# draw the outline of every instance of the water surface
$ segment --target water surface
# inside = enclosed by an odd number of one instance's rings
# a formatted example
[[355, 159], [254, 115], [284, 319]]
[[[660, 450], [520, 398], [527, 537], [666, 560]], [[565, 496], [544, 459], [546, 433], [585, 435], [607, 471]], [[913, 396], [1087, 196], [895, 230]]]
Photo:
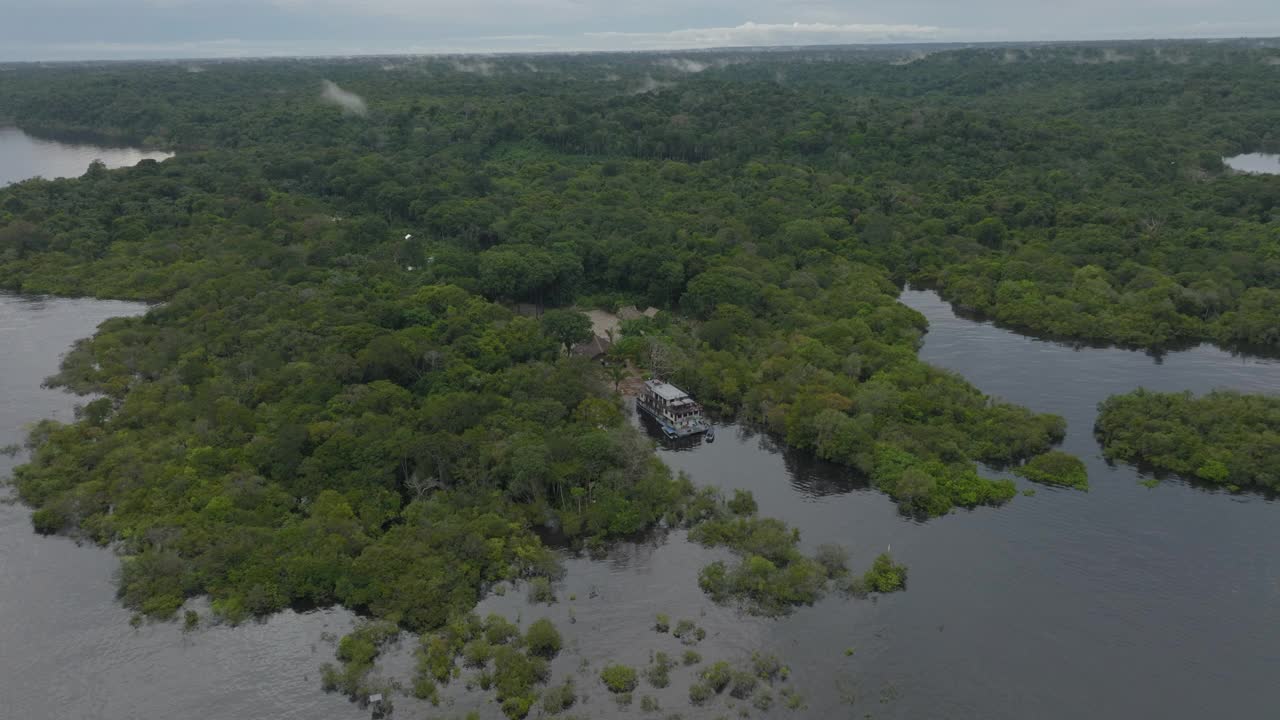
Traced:
[[36, 177], [51, 179], [63, 177], [80, 177], [94, 160], [100, 160], [109, 168], [132, 166], [145, 159], [164, 160], [172, 154], [124, 147], [108, 147], [35, 138], [16, 128], [0, 128], [0, 186]]
[[1242, 172], [1254, 174], [1280, 174], [1280, 155], [1261, 153], [1249, 153], [1226, 158], [1223, 162], [1233, 169]]

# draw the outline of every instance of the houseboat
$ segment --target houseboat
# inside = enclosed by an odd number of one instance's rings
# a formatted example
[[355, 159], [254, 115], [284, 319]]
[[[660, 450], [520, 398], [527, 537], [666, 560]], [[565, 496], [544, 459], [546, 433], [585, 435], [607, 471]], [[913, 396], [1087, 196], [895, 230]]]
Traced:
[[636, 399], [637, 409], [655, 420], [669, 438], [681, 438], [703, 433], [710, 427], [704, 417], [702, 407], [686, 393], [673, 385], [657, 380], [647, 380]]

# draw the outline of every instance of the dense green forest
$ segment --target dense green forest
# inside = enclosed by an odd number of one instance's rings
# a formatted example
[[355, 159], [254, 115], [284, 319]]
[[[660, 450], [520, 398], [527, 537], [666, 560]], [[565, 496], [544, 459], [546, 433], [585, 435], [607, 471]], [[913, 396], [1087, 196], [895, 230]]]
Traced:
[[1251, 487], [1280, 492], [1280, 398], [1218, 390], [1198, 398], [1189, 393], [1161, 393], [1139, 390], [1132, 393], [1110, 397], [1101, 404], [1096, 430], [1107, 458], [1145, 464], [1192, 479], [1233, 488]]
[[[991, 400], [960, 378], [917, 360], [925, 319], [895, 301], [904, 281], [933, 285], [958, 304], [1033, 331], [1153, 347], [1205, 339], [1278, 346], [1280, 181], [1225, 172], [1222, 153], [1279, 148], [1280, 50], [1231, 43], [972, 49], [890, 59], [843, 49], [700, 55], [699, 72], [680, 71], [652, 54], [6, 67], [0, 74], [0, 116], [32, 132], [79, 133], [177, 150], [175, 159], [60, 181], [32, 180], [0, 190], [0, 288], [161, 301], [146, 317], [112, 321], [70, 354], [54, 383], [99, 395], [71, 425], [43, 424], [32, 435], [33, 458], [14, 478], [40, 529], [122, 544], [122, 598], [140, 611], [164, 617], [201, 592], [233, 619], [293, 605], [343, 604], [420, 631], [442, 626], [498, 580], [555, 577], [555, 560], [535, 532], [549, 528], [577, 542], [606, 542], [657, 524], [706, 524], [703, 541], [733, 547], [742, 562], [703, 573], [713, 596], [790, 572], [805, 582], [781, 588], [782, 603], [810, 602], [828, 578], [820, 560], [759, 542], [786, 534], [763, 520], [744, 518], [660, 465], [595, 364], [564, 356], [554, 313], [535, 320], [511, 308], [654, 304], [668, 312], [626, 324], [617, 355], [685, 387], [714, 409], [763, 426], [793, 445], [855, 468], [917, 517], [1012, 499], [1014, 484], [980, 477], [976, 463], [1012, 468], [1050, 451], [1066, 432], [1062, 419]], [[1027, 478], [1081, 485], [1076, 466], [1056, 454], [1028, 466]], [[321, 96], [327, 80], [364, 99], [344, 107]], [[776, 609], [772, 593], [746, 604]], [[868, 577], [900, 577], [891, 563]]]

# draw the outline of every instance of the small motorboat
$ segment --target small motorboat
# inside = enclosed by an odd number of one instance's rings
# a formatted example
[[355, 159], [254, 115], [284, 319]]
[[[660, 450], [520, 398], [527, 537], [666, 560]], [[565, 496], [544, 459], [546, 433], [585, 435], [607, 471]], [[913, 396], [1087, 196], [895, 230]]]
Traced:
[[710, 443], [715, 441], [715, 434], [714, 429], [711, 425], [707, 425], [706, 429], [704, 433], [704, 437], [706, 442]]

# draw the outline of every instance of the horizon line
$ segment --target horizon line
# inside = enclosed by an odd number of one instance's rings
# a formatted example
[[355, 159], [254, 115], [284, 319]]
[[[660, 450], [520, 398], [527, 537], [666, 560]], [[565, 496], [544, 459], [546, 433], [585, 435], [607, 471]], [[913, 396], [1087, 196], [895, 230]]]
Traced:
[[141, 57], [62, 59], [0, 60], [0, 66], [31, 65], [145, 64], [189, 62], [247, 62], [281, 60], [338, 60], [412, 58], [486, 57], [502, 58], [605, 55], [665, 55], [689, 53], [795, 51], [846, 48], [897, 48], [928, 46], [952, 47], [957, 49], [1008, 46], [1049, 46], [1058, 45], [1168, 43], [1226, 43], [1248, 41], [1274, 41], [1280, 44], [1280, 35], [1234, 36], [1161, 37], [1138, 37], [1111, 39], [993, 40], [962, 41], [958, 40], [875, 41], [781, 45], [710, 46], [681, 48], [650, 48], [527, 50], [446, 50], [434, 52], [365, 52], [351, 53], [329, 52], [313, 54], [291, 53], [256, 55]]

